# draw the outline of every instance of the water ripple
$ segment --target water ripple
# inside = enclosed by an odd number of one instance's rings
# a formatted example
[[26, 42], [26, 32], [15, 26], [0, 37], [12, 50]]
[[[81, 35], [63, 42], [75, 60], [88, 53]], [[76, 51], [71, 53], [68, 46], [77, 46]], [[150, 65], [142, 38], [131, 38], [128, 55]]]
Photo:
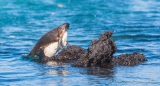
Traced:
[[[118, 80], [119, 81], [118, 85], [135, 85], [134, 80], [141, 81], [152, 81], [159, 82], [160, 78], [159, 72], [160, 60], [159, 48], [160, 32], [160, 11], [159, 9], [160, 5], [158, 0], [129, 0], [131, 1], [123, 0], [115, 0], [117, 1], [109, 0], [70, 0], [29, 0], [25, 1], [15, 0], [10, 1], [6, 0], [5, 1], [1, 1], [0, 6], [1, 6], [0, 11], [1, 16], [0, 19], [0, 63], [0, 85], [66, 85], [117, 85]], [[69, 64], [58, 63], [54, 62], [46, 64], [41, 64], [29, 61], [24, 60], [20, 58], [23, 54], [27, 54], [38, 40], [43, 34], [60, 25], [66, 22], [70, 23], [69, 33], [68, 38], [68, 42], [72, 45], [78, 45], [86, 49], [87, 49], [93, 39], [97, 39], [101, 33], [107, 30], [113, 31], [114, 33], [112, 37], [116, 44], [118, 48], [117, 52], [114, 54], [117, 58], [120, 54], [127, 53], [139, 52], [145, 55], [148, 61], [142, 64], [132, 67], [126, 67], [122, 66], [105, 69], [101, 68], [77, 68], [73, 67]], [[127, 80], [133, 83], [127, 83], [119, 82], [123, 80]], [[147, 85], [144, 83], [139, 83], [139, 85]], [[149, 85], [153, 85], [151, 82]], [[153, 84], [158, 86], [159, 84]]]

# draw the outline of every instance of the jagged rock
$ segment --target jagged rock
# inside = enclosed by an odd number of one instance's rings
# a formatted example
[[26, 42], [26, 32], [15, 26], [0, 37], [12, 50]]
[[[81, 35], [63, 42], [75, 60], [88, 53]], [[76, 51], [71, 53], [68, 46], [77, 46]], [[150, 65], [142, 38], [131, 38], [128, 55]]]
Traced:
[[82, 56], [85, 52], [86, 51], [82, 48], [78, 46], [74, 45], [71, 45], [73, 46], [69, 46], [67, 49], [63, 49], [60, 53], [59, 51], [58, 55], [56, 55], [54, 59], [59, 60], [72, 60], [78, 58], [76, 57], [81, 57], [81, 54]]
[[101, 35], [99, 39], [93, 40], [91, 44], [88, 49], [88, 52], [83, 55], [82, 56], [77, 62], [72, 65], [74, 66], [83, 67], [96, 66], [100, 66], [106, 63], [110, 63], [112, 60], [114, 56], [113, 55], [117, 49], [116, 45], [112, 39], [110, 38], [112, 34], [112, 32], [108, 31], [107, 31], [102, 34]]

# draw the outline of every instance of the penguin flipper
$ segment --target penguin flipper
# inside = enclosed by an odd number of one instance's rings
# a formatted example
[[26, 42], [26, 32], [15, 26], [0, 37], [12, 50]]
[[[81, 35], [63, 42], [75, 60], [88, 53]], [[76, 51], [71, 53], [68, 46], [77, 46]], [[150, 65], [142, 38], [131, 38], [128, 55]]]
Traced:
[[45, 57], [44, 52], [43, 50], [40, 50], [36, 52], [36, 54], [39, 58], [39, 60], [41, 60]]

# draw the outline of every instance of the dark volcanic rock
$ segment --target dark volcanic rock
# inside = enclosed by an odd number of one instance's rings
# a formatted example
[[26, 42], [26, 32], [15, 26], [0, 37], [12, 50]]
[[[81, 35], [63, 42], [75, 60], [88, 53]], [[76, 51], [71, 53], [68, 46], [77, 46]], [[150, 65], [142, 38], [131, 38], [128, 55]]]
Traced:
[[56, 55], [54, 59], [59, 60], [72, 60], [78, 58], [76, 57], [81, 57], [81, 54], [82, 56], [85, 52], [86, 51], [82, 48], [78, 46], [74, 45], [71, 45], [73, 46], [69, 46], [67, 49], [63, 49], [60, 53], [59, 51], [58, 55]]
[[113, 55], [117, 49], [116, 45], [112, 39], [110, 38], [112, 34], [112, 32], [107, 31], [102, 34], [101, 35], [99, 39], [95, 40], [94, 39], [88, 49], [88, 52], [85, 54], [79, 59], [78, 60], [77, 62], [72, 65], [74, 66], [82, 67], [97, 66], [101, 66], [102, 64], [109, 63], [112, 61], [113, 57]]
[[147, 61], [147, 60], [143, 54], [135, 53], [131, 54], [123, 54], [118, 57], [115, 62], [116, 64], [124, 66], [133, 66], [141, 63], [145, 61]]
[[77, 58], [82, 56], [82, 55], [86, 53], [84, 49], [78, 46], [74, 45], [70, 46], [69, 46], [65, 49], [64, 49], [55, 56], [51, 58], [46, 57], [44, 58], [43, 58], [42, 62], [55, 61], [64, 61], [73, 60]]

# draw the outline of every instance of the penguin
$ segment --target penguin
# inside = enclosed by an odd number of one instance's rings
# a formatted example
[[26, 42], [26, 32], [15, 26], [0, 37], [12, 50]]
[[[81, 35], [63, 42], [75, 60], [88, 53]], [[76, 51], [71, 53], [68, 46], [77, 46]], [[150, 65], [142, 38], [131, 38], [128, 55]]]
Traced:
[[29, 56], [39, 56], [40, 58], [49, 57], [49, 58], [54, 56], [58, 51], [59, 50], [64, 48], [64, 47], [69, 45], [67, 42], [67, 37], [68, 33], [69, 23], [63, 23], [65, 24], [61, 25], [54, 29], [48, 32], [41, 37], [32, 49], [28, 55]]

